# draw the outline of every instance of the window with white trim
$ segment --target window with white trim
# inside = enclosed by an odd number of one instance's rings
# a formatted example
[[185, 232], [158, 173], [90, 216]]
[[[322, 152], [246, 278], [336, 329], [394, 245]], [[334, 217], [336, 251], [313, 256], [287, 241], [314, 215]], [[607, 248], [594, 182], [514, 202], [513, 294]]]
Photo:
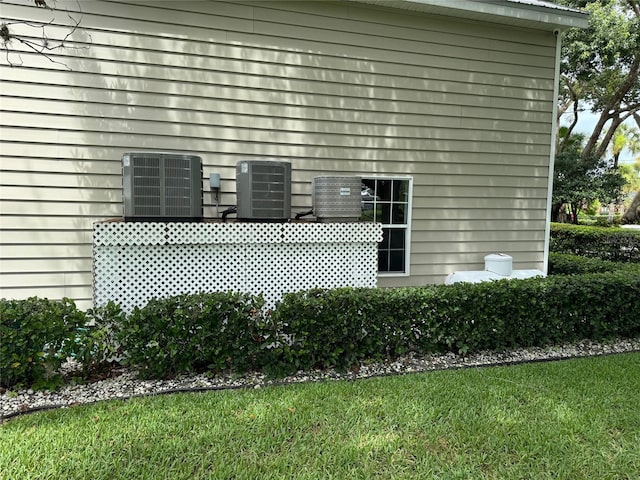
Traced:
[[410, 217], [411, 211], [412, 177], [373, 177], [371, 178], [362, 178], [362, 207], [361, 220], [379, 222], [383, 225], [383, 240], [378, 246], [378, 272], [382, 274], [409, 275]]

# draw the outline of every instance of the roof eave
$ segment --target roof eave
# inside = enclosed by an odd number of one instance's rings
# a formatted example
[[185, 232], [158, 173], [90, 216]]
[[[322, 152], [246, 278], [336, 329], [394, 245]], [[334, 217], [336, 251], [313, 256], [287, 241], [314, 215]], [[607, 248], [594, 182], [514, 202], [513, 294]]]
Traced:
[[457, 0], [453, 1], [449, 0], [349, 0], [356, 2], [365, 3], [385, 7], [394, 8], [482, 21], [547, 30], [565, 30], [571, 28], [588, 28], [588, 13], [536, 0]]

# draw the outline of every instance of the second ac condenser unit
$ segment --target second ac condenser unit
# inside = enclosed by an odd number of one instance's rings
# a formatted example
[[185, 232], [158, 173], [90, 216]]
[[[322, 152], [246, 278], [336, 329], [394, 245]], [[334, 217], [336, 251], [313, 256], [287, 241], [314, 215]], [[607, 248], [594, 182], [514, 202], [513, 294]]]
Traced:
[[361, 177], [318, 176], [313, 178], [312, 192], [313, 212], [319, 222], [348, 222], [357, 221], [361, 215]]
[[284, 221], [289, 219], [291, 215], [291, 164], [287, 162], [275, 161], [261, 161], [254, 160], [238, 162], [236, 166], [237, 216], [239, 220], [262, 221]]
[[126, 221], [201, 221], [203, 217], [202, 208], [202, 174], [201, 157], [193, 155], [156, 152], [134, 152], [124, 154], [122, 159], [123, 173], [123, 187], [124, 217]]

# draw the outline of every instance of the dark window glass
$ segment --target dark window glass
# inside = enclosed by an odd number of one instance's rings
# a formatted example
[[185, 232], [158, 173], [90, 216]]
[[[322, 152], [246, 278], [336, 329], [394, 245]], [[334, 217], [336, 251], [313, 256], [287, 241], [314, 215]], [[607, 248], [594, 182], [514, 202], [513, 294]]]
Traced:
[[393, 272], [405, 272], [405, 259], [404, 250], [399, 251], [391, 251], [389, 257], [389, 267], [388, 271]]
[[388, 252], [384, 250], [379, 249], [378, 254], [378, 271], [383, 272], [387, 272], [389, 271], [388, 260]]
[[407, 204], [394, 204], [392, 213], [391, 222], [393, 224], [402, 224], [406, 223], [406, 212]]
[[389, 245], [391, 249], [404, 249], [405, 245], [405, 233], [404, 229], [389, 229], [390, 238]]
[[388, 251], [390, 243], [389, 240], [390, 234], [390, 230], [386, 228], [383, 228], [383, 236], [382, 241], [379, 245], [379, 249], [380, 248]]
[[409, 204], [409, 180], [393, 179], [373, 179], [362, 179], [362, 207], [361, 220], [380, 222], [383, 226], [383, 238], [378, 247], [378, 268], [380, 272], [406, 272], [407, 227]]

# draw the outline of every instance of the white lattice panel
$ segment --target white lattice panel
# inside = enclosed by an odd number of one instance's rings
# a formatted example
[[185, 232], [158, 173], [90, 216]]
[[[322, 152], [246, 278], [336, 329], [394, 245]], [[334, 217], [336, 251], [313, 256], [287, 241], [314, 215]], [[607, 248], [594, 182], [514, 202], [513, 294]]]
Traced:
[[[249, 251], [248, 263], [253, 266], [253, 274], [247, 278], [248, 291], [264, 294], [268, 301], [274, 302], [281, 298], [283, 294], [317, 287], [322, 288], [333, 288], [342, 286], [371, 287], [376, 286], [377, 270], [377, 244], [331, 244], [327, 243], [303, 244], [284, 244], [272, 245], [269, 250], [270, 256], [265, 256], [261, 248], [254, 248]], [[367, 257], [373, 258], [375, 262], [367, 261]]]
[[[94, 229], [94, 302], [96, 306], [105, 304], [110, 300], [117, 302], [127, 311], [147, 303], [149, 299], [203, 291], [237, 291], [263, 295], [271, 307], [286, 293], [315, 287], [332, 288], [344, 286], [375, 287], [377, 278], [377, 243], [382, 237], [381, 225], [372, 223], [318, 224], [233, 223], [225, 224], [185, 223], [181, 224], [133, 223], [98, 223]], [[145, 230], [144, 225], [149, 227], [150, 233]], [[313, 230], [318, 234], [314, 240]]]
[[93, 246], [136, 245], [160, 245], [165, 243], [166, 229], [166, 224], [161, 223], [121, 222], [105, 222], [94, 224], [93, 235]]
[[281, 241], [281, 225], [276, 223], [171, 223], [167, 223], [167, 244], [204, 244], [219, 243], [240, 244], [263, 243], [276, 243]]
[[382, 241], [382, 229], [375, 229], [379, 236], [372, 238], [372, 224], [362, 223], [348, 223], [288, 223], [282, 225], [283, 242], [294, 243], [363, 243], [373, 241], [378, 242]]

